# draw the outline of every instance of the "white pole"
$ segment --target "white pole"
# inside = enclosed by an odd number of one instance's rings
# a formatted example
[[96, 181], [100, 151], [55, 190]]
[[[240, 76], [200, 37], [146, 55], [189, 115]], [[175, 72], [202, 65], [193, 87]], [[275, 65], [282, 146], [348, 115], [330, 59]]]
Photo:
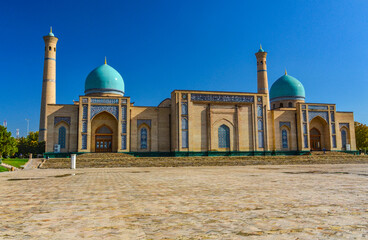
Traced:
[[76, 169], [76, 154], [71, 154], [71, 169]]

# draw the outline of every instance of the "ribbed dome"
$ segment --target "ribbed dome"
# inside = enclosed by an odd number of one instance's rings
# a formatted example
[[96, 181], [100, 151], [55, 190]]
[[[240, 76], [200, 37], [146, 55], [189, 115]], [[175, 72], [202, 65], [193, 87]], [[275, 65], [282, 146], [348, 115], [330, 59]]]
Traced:
[[107, 64], [103, 64], [90, 72], [86, 79], [85, 84], [85, 94], [100, 93], [107, 93], [118, 94], [124, 96], [125, 88], [123, 79], [119, 72]]
[[284, 100], [304, 100], [305, 98], [305, 90], [301, 82], [295, 78], [289, 75], [285, 74], [274, 82], [270, 90], [270, 99], [271, 101]]

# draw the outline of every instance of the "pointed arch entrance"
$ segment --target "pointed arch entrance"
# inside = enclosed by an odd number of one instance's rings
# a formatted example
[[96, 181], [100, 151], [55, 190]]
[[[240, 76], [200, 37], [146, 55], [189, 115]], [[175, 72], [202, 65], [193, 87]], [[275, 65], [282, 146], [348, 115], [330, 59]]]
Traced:
[[322, 150], [321, 138], [321, 134], [319, 130], [315, 128], [312, 128], [310, 131], [310, 146], [311, 150], [315, 151]]
[[96, 152], [112, 152], [113, 132], [108, 126], [104, 125], [103, 125], [96, 130], [95, 135], [95, 144], [96, 144], [95, 148]]

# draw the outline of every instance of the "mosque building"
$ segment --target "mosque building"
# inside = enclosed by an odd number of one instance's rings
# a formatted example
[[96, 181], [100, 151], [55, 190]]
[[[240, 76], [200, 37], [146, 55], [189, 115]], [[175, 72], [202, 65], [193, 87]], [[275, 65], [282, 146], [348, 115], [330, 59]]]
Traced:
[[355, 151], [356, 147], [353, 112], [336, 112], [336, 104], [305, 103], [305, 89], [300, 81], [286, 73], [274, 82], [269, 91], [267, 73], [267, 53], [261, 47], [255, 55], [257, 62], [257, 93], [237, 92], [178, 90], [171, 91], [171, 97], [163, 100], [157, 107], [136, 106], [131, 102], [131, 98], [125, 96], [125, 86], [122, 76], [112, 67], [106, 63], [92, 70], [86, 78], [84, 95], [72, 104], [56, 104], [56, 46], [58, 39], [51, 31], [48, 35], [43, 37], [45, 44], [45, 52], [39, 134], [39, 141], [46, 141], [46, 154], [53, 155], [75, 153], [104, 152], [123, 152], [141, 156], [179, 156], [202, 155], [244, 155], [299, 154], [311, 151], [325, 150], [330, 151]]

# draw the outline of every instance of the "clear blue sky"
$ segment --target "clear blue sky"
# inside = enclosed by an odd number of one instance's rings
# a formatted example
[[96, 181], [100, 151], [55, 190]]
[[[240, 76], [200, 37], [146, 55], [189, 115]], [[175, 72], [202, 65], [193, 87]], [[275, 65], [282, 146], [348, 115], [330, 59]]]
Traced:
[[102, 64], [106, 55], [109, 64], [121, 73], [125, 82], [126, 93], [136, 105], [156, 106], [175, 89], [234, 91], [256, 92], [256, 60], [254, 54], [261, 44], [268, 53], [268, 68], [269, 86], [284, 73], [285, 66], [289, 74], [299, 79], [305, 87], [307, 102], [336, 103], [338, 111], [353, 111], [356, 121], [368, 123], [367, 85], [368, 73], [368, 1], [310, 1], [197, 1], [100, 1], [64, 1], [4, 1], [0, 8], [0, 70], [1, 76], [0, 121], [7, 120], [9, 129], [15, 136], [15, 129], [19, 128], [22, 136], [26, 131], [26, 118], [30, 119], [30, 131], [38, 130], [43, 68], [44, 44], [42, 37], [48, 33], [50, 25], [59, 40], [57, 47], [57, 104], [70, 104], [84, 93], [84, 81], [90, 71]]

